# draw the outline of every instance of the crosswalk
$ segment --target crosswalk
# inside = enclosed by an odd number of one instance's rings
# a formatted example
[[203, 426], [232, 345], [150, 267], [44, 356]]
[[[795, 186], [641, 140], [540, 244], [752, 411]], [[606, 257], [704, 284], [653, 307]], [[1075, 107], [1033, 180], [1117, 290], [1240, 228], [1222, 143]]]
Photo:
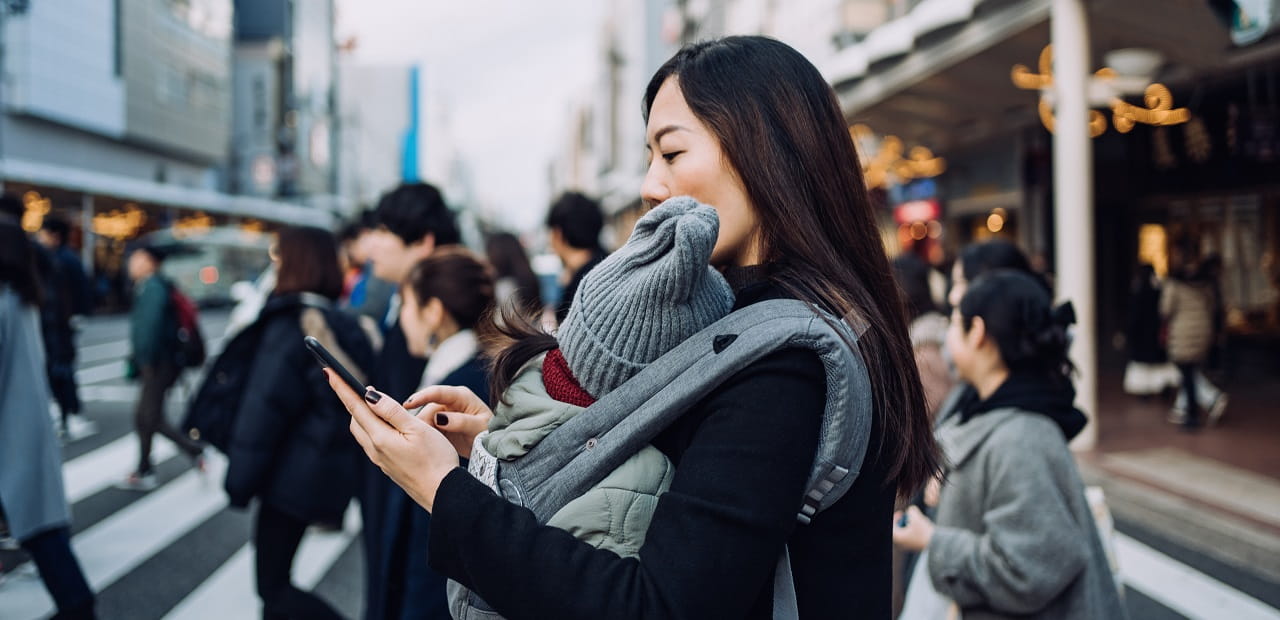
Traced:
[[[219, 455], [211, 454], [204, 472], [197, 471], [173, 444], [157, 436], [153, 450], [160, 486], [147, 494], [122, 490], [113, 486], [135, 465], [137, 445], [132, 433], [130, 388], [112, 371], [125, 350], [117, 340], [95, 343], [82, 349], [82, 367], [103, 369], [81, 376], [89, 380], [82, 388], [89, 415], [101, 428], [96, 436], [71, 441], [63, 470], [67, 499], [73, 510], [73, 547], [94, 590], [98, 592], [101, 617], [190, 620], [258, 617], [261, 608], [254, 589], [254, 551], [250, 539], [250, 515], [229, 507], [221, 486], [227, 462]], [[1145, 598], [1158, 613], [1141, 617], [1238, 618], [1280, 620], [1280, 610], [1130, 537], [1119, 534], [1116, 543], [1119, 564], [1129, 592]], [[300, 587], [314, 590], [350, 618], [360, 614], [362, 570], [359, 564], [359, 514], [353, 505], [338, 532], [308, 531], [295, 559], [294, 582]], [[7, 559], [6, 576], [0, 583], [0, 620], [33, 620], [50, 616], [53, 604], [33, 570], [15, 570]]]

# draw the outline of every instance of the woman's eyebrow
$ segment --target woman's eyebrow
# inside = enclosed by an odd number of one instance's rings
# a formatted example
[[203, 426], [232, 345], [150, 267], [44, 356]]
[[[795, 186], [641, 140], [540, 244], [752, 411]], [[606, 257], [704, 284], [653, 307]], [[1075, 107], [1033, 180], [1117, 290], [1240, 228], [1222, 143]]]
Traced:
[[651, 140], [652, 144], [657, 144], [666, 135], [674, 131], [680, 130], [689, 131], [686, 127], [676, 124], [671, 124], [658, 129]]

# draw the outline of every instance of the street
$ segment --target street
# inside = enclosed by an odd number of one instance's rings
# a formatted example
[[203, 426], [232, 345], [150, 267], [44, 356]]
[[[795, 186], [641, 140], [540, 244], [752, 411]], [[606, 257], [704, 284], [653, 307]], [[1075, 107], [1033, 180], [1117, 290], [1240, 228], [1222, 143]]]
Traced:
[[[136, 387], [123, 378], [128, 326], [125, 316], [91, 318], [79, 339], [79, 376], [88, 419], [97, 424], [96, 432], [69, 440], [64, 449], [64, 473], [67, 495], [73, 509], [73, 545], [93, 588], [98, 592], [100, 617], [139, 619], [251, 618], [259, 615], [259, 602], [253, 587], [253, 551], [250, 543], [250, 514], [230, 509], [221, 487], [225, 461], [217, 454], [203, 475], [163, 439], [155, 445], [159, 488], [146, 494], [112, 487], [130, 470], [137, 456], [131, 418]], [[1176, 545], [1135, 525], [1120, 521], [1115, 543], [1126, 587], [1125, 600], [1132, 618], [1280, 618], [1280, 589], [1274, 583]], [[295, 563], [294, 579], [301, 588], [312, 588], [347, 617], [359, 617], [363, 590], [358, 510], [351, 508], [343, 532], [308, 532]], [[53, 606], [35, 573], [19, 551], [0, 551], [0, 619], [19, 620], [47, 617]], [[219, 349], [226, 312], [204, 311], [202, 327], [214, 353]], [[196, 387], [197, 378], [190, 372], [170, 399], [170, 420], [179, 419], [183, 399]]]

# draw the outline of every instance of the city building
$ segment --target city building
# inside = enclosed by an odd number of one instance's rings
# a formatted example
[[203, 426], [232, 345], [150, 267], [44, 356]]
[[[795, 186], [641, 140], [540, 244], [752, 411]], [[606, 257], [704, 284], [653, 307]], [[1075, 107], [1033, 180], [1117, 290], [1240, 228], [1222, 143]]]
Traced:
[[241, 194], [284, 199], [336, 210], [345, 210], [336, 197], [338, 182], [338, 78], [332, 0], [240, 0], [235, 3], [235, 29], [231, 169], [231, 190]]
[[269, 222], [326, 222], [330, 214], [274, 201], [230, 194], [227, 163], [231, 141], [233, 10], [231, 0], [120, 0], [116, 2], [69, 0], [62, 2], [6, 2], [1, 5], [4, 83], [0, 85], [0, 177], [6, 190], [20, 194], [28, 206], [27, 227], [36, 227], [47, 212], [62, 213], [76, 224], [72, 242], [95, 272], [117, 274], [126, 242], [152, 230], [175, 226], [248, 225], [257, 229]]

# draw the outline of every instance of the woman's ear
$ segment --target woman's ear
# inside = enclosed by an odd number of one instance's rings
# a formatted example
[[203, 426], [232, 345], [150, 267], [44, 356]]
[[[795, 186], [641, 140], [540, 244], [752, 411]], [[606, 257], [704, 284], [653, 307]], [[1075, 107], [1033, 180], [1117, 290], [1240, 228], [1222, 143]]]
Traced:
[[432, 297], [423, 304], [421, 310], [423, 319], [429, 330], [433, 334], [438, 331], [445, 322], [446, 318], [446, 311], [441, 301], [437, 297]]
[[964, 335], [971, 348], [975, 350], [979, 349], [987, 340], [985, 322], [981, 316], [974, 316], [971, 320], [970, 330]]

